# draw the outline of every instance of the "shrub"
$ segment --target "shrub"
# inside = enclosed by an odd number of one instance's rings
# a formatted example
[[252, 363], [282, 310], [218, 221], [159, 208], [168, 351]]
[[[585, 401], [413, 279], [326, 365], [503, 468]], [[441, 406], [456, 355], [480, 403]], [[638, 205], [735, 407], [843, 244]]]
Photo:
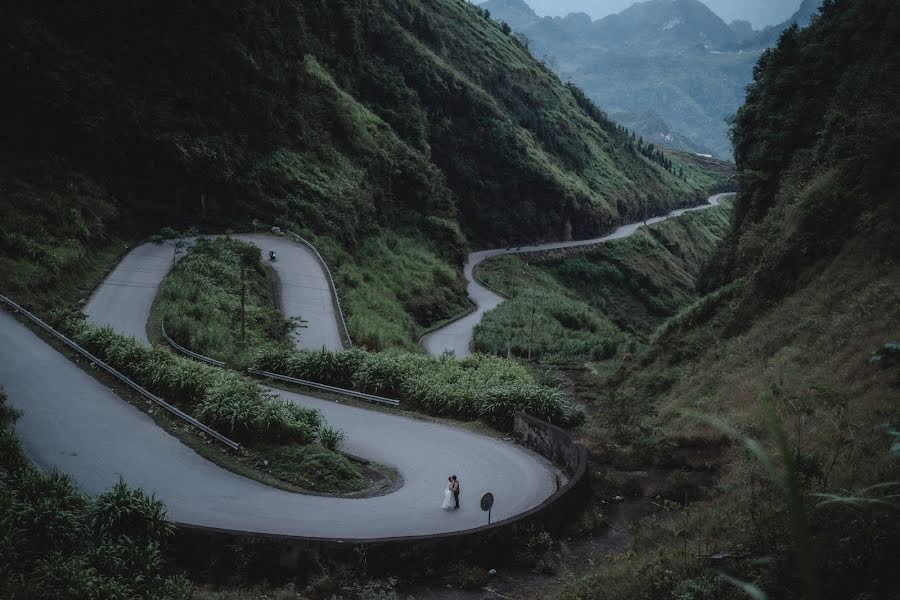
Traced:
[[451, 566], [448, 572], [448, 579], [453, 586], [461, 589], [468, 590], [480, 589], [488, 583], [489, 579], [489, 575], [486, 569], [478, 566], [470, 566], [461, 563]]
[[347, 458], [319, 444], [313, 443], [303, 446], [296, 445], [262, 446], [258, 447], [258, 454], [268, 462], [267, 471], [282, 480], [309, 490], [336, 493], [355, 492], [365, 487], [367, 482], [353, 463]]
[[374, 354], [356, 350], [341, 352], [303, 352], [270, 347], [257, 352], [253, 359], [254, 368], [399, 399], [405, 405], [429, 414], [464, 419], [480, 419], [500, 429], [510, 429], [514, 412], [520, 410], [561, 425], [578, 425], [583, 419], [583, 414], [571, 405], [566, 395], [560, 390], [539, 384], [526, 367], [514, 361], [476, 354], [460, 361], [451, 356], [436, 357], [392, 351]]
[[342, 447], [345, 439], [344, 433], [328, 426], [321, 428], [319, 433], [320, 437], [320, 442], [326, 449], [337, 452]]
[[[79, 492], [68, 476], [56, 473], [44, 475], [26, 463], [24, 451], [11, 434], [12, 414], [5, 406], [5, 397], [0, 390], [0, 431], [12, 440], [1, 456], [0, 471], [0, 596], [7, 598], [52, 598], [78, 600], [142, 598], [178, 599], [190, 597], [190, 587], [184, 579], [164, 576], [161, 549], [174, 531], [162, 503], [120, 482], [104, 493], [93, 499]], [[8, 470], [9, 464], [16, 465], [16, 470]]]
[[[293, 326], [281, 316], [277, 309], [272, 282], [268, 271], [260, 262], [260, 250], [255, 245], [226, 237], [198, 240], [186, 257], [176, 265], [160, 286], [158, 297], [158, 309], [168, 334], [179, 343], [200, 353], [235, 364], [243, 362], [246, 347], [263, 343], [283, 341]], [[241, 299], [242, 280], [244, 289], [245, 341], [240, 338], [237, 325], [241, 311]]]
[[143, 384], [155, 393], [187, 409], [201, 422], [239, 441], [247, 443], [270, 442], [309, 444], [314, 441], [322, 424], [321, 415], [316, 411], [277, 400], [256, 383], [239, 375], [177, 356], [165, 349], [144, 346], [132, 338], [126, 338], [107, 328], [95, 328], [78, 321], [68, 321], [66, 328], [75, 340], [125, 374]]

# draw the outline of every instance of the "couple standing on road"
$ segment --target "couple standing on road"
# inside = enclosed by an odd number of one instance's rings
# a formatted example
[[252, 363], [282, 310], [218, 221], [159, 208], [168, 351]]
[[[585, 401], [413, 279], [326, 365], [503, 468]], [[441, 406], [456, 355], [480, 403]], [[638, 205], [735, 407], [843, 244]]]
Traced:
[[459, 509], [459, 503], [460, 485], [456, 475], [453, 475], [448, 478], [448, 485], [444, 493], [444, 500], [442, 506], [443, 510], [455, 510]]

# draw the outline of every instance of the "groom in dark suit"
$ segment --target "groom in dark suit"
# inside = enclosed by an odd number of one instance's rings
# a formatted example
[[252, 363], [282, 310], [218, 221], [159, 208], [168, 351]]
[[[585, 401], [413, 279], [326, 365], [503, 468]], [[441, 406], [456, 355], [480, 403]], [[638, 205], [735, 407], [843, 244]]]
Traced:
[[451, 488], [454, 498], [455, 505], [455, 509], [459, 509], [459, 505], [460, 485], [456, 475], [454, 475], [450, 478], [452, 479]]

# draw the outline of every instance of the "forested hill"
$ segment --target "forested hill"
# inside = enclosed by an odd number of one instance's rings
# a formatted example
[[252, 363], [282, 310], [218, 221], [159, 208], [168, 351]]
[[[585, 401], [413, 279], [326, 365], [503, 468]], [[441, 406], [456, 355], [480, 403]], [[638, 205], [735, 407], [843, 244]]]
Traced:
[[400, 221], [430, 227], [429, 235], [457, 245], [454, 229], [457, 215], [472, 241], [497, 243], [515, 235], [527, 238], [562, 236], [570, 223], [575, 235], [593, 234], [628, 216], [646, 199], [660, 206], [672, 204], [710, 182], [686, 182], [632, 150], [606, 118], [527, 53], [514, 38], [464, 0], [225, 1], [197, 0], [192, 2], [64, 3], [15, 1], [8, 5], [3, 21], [3, 100], [8, 112], [1, 133], [7, 155], [43, 159], [51, 155], [85, 174], [133, 207], [183, 219], [232, 220], [236, 215], [289, 216], [349, 242], [378, 223]]
[[[735, 201], [731, 235], [704, 277], [709, 293], [658, 329], [649, 348], [636, 361], [593, 387], [606, 393], [596, 407], [601, 452], [633, 468], [630, 457], [650, 455], [646, 462], [671, 460], [673, 448], [699, 458], [695, 474], [709, 469], [716, 451], [727, 457], [713, 487], [691, 491], [690, 510], [667, 512], [656, 522], [641, 523], [632, 555], [597, 565], [589, 576], [573, 583], [563, 598], [606, 598], [610, 589], [622, 600], [747, 597], [790, 598], [894, 598], [900, 586], [896, 557], [900, 551], [897, 486], [900, 482], [900, 407], [896, 390], [900, 389], [900, 205], [899, 198], [900, 117], [895, 107], [900, 88], [900, 7], [895, 0], [829, 0], [807, 28], [785, 30], [776, 47], [763, 54], [732, 128], [740, 190]], [[743, 590], [723, 581], [709, 562], [712, 549], [742, 554], [728, 568]], [[685, 539], [700, 539], [710, 551], [681, 552]], [[619, 434], [621, 448], [606, 449]], [[614, 413], [621, 405], [629, 407], [622, 418]]]
[[900, 153], [900, 118], [895, 107], [900, 88], [900, 54], [896, 42], [900, 34], [900, 7], [891, 0], [834, 0], [823, 4], [822, 15], [804, 30], [793, 26], [783, 33], [777, 46], [760, 57], [745, 104], [734, 117], [732, 133], [741, 186], [727, 271], [734, 278], [752, 273], [758, 292], [769, 298], [793, 291], [809, 268], [825, 264], [850, 246], [863, 244], [873, 252], [865, 257], [875, 262], [886, 256], [900, 255], [897, 232], [900, 227], [900, 205], [897, 201], [900, 175], [896, 158]]

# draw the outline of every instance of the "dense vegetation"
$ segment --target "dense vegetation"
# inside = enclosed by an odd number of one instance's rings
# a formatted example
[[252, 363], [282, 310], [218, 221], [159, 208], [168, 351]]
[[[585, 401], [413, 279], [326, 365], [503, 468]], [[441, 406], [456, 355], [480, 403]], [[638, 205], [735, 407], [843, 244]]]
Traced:
[[[892, 597], [900, 585], [893, 558], [900, 551], [896, 491], [900, 483], [900, 415], [896, 401], [900, 304], [897, 188], [900, 178], [894, 157], [900, 147], [900, 123], [894, 106], [900, 73], [900, 9], [890, 0], [829, 0], [807, 30], [788, 29], [758, 63], [745, 103], [731, 126], [742, 189], [735, 204], [733, 228], [714, 260], [707, 267], [700, 283], [709, 293], [668, 322], [636, 363], [596, 382], [601, 391], [585, 437], [599, 462], [625, 472], [647, 464], [678, 468], [679, 501], [665, 517], [646, 520], [637, 528], [631, 553], [623, 560], [602, 561], [591, 575], [574, 580], [561, 595], [567, 598], [604, 598], [611, 593], [626, 599], [745, 597], [735, 581], [774, 598]], [[711, 565], [717, 563], [733, 580], [724, 579]]]
[[[271, 474], [288, 483], [310, 490], [326, 492], [351, 492], [364, 488], [368, 483], [354, 465], [337, 451], [343, 437], [328, 426], [318, 411], [302, 407], [276, 397], [251, 380], [234, 373], [177, 356], [165, 348], [149, 347], [106, 328], [98, 328], [70, 319], [64, 325], [68, 334], [79, 344], [134, 380], [215, 430], [243, 444], [247, 459], [257, 470]], [[318, 466], [314, 471], [306, 469], [312, 461]]]
[[91, 498], [81, 493], [67, 476], [56, 473], [45, 475], [32, 466], [11, 429], [18, 414], [7, 406], [5, 394], [0, 389], [0, 596], [7, 598], [52, 598], [78, 600], [101, 600], [113, 598], [144, 598], [173, 599], [190, 597], [190, 585], [182, 578], [168, 575], [162, 557], [163, 548], [173, 533], [173, 529], [160, 502], [120, 482], [101, 495]]
[[111, 222], [117, 220], [119, 208], [113, 197], [89, 178], [53, 161], [38, 161], [14, 169], [4, 158], [0, 163], [0, 279], [0, 291], [40, 309], [54, 308], [57, 301], [70, 302], [89, 291], [85, 281], [99, 280], [105, 269], [124, 253], [126, 247], [109, 229]]
[[[486, 315], [475, 331], [475, 348], [482, 352], [505, 355], [509, 348], [513, 356], [526, 357], [530, 340], [533, 358], [543, 361], [599, 361], [615, 357], [618, 362], [623, 354], [647, 343], [653, 330], [661, 323], [699, 298], [697, 282], [703, 264], [711, 258], [730, 227], [731, 204], [727, 203], [715, 208], [694, 212], [642, 228], [629, 238], [611, 241], [597, 247], [533, 255], [511, 255], [491, 258], [478, 266], [478, 278], [511, 298]], [[532, 305], [534, 310], [532, 335]]]
[[[177, 264], [162, 282], [157, 298], [157, 310], [169, 336], [182, 345], [194, 351], [236, 365], [247, 364], [246, 350], [264, 343], [285, 342], [289, 331], [303, 323], [292, 323], [284, 319], [278, 309], [276, 284], [269, 269], [260, 262], [260, 249], [255, 245], [228, 238], [202, 239], [192, 246], [188, 255]], [[241, 299], [242, 277], [244, 288], [244, 329], [245, 339], [241, 340]]]
[[[576, 425], [582, 417], [562, 392], [539, 383], [524, 366], [504, 359], [475, 356], [460, 362], [449, 356], [437, 358], [401, 351], [371, 353], [356, 349], [344, 352], [297, 352], [286, 338], [287, 329], [271, 298], [274, 283], [270, 271], [259, 264], [259, 250], [254, 246], [235, 240], [223, 238], [199, 242], [163, 282], [156, 310], [165, 315], [168, 334], [191, 350], [227, 361], [238, 368], [249, 366], [294, 377], [400, 399], [404, 407], [430, 414], [468, 420], [479, 419], [500, 429], [509, 429], [513, 412], [522, 410], [563, 425]], [[142, 356], [176, 363], [187, 371], [174, 375], [165, 374], [162, 382], [192, 382], [186, 394], [174, 387], [163, 387], [164, 395], [193, 404], [193, 396], [203, 396], [210, 383], [192, 373], [227, 379], [219, 388], [247, 391], [246, 407], [257, 407], [267, 404], [260, 388], [240, 377], [177, 358], [165, 351], [141, 349]], [[157, 379], [152, 361], [138, 369], [110, 349], [123, 341], [118, 335], [99, 345], [96, 338], [105, 339], [111, 331], [78, 327], [78, 337], [93, 348], [97, 347], [116, 364], [125, 364], [142, 377]], [[247, 276], [245, 338], [241, 343], [239, 331], [240, 291], [239, 264], [256, 271], [253, 279]], [[258, 419], [247, 413], [240, 427], [250, 430]], [[235, 431], [237, 426], [218, 417], [215, 422], [226, 431]], [[263, 431], [253, 439], [261, 444], [272, 436]], [[220, 411], [200, 411], [200, 418], [213, 416]], [[232, 402], [211, 401], [211, 405], [230, 407]], [[130, 342], [128, 352], [135, 352], [138, 345]]]
[[646, 203], [653, 211], [672, 207], [700, 189], [640, 155], [622, 150], [612, 127], [501, 28], [463, 0], [303, 2], [267, 0], [202, 2], [56, 5], [13, 1], [0, 25], [4, 41], [0, 76], [17, 84], [0, 89], [0, 99], [17, 118], [0, 123], [0, 182], [2, 215], [0, 288], [39, 301], [52, 282], [80, 268], [79, 260], [118, 238], [138, 237], [160, 227], [249, 228], [250, 221], [287, 226], [312, 239], [333, 266], [350, 316], [351, 333], [368, 347], [411, 346], [425, 326], [463, 311], [465, 286], [458, 271], [470, 241], [497, 244], [515, 235], [536, 238], [594, 234], [634, 215]]
[[401, 400], [403, 406], [429, 414], [468, 420], [480, 419], [497, 428], [507, 430], [511, 428], [513, 412], [523, 410], [534, 416], [565, 426], [577, 425], [583, 418], [579, 410], [573, 407], [564, 393], [554, 388], [540, 384], [526, 367], [513, 361], [476, 354], [460, 361], [449, 355], [437, 358], [400, 352], [367, 353], [357, 350], [342, 352], [304, 352], [267, 349], [259, 352], [253, 364], [256, 368], [295, 377], [348, 388]]

